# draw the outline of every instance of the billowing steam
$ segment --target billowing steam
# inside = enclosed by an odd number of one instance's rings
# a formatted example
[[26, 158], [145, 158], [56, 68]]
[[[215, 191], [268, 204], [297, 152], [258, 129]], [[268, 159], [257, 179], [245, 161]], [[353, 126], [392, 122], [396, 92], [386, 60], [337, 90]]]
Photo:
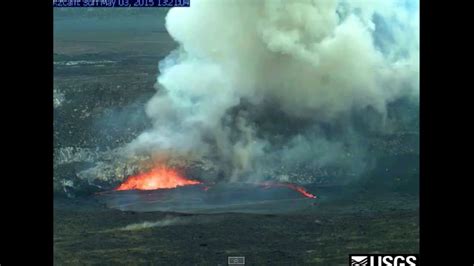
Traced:
[[354, 173], [362, 171], [368, 164], [366, 137], [369, 132], [387, 132], [393, 127], [387, 112], [387, 105], [399, 99], [409, 99], [416, 104], [418, 100], [419, 64], [418, 3], [414, 1], [389, 1], [295, 0], [291, 1], [275, 0], [193, 0], [190, 8], [172, 8], [166, 18], [166, 29], [181, 46], [160, 63], [160, 74], [157, 81], [157, 93], [146, 105], [146, 112], [154, 126], [128, 145], [131, 152], [157, 154], [164, 157], [177, 156], [210, 160], [218, 167], [224, 177], [233, 180], [262, 177], [270, 169], [329, 166], [343, 168]]

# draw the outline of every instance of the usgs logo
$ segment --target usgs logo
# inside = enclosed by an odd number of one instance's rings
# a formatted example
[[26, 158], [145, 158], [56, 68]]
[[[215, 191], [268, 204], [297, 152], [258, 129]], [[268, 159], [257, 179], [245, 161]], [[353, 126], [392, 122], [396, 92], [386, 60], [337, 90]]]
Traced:
[[418, 265], [418, 255], [414, 254], [407, 255], [405, 254], [389, 254], [391, 255], [383, 254], [353, 254], [349, 256], [349, 265], [352, 266], [414, 266]]

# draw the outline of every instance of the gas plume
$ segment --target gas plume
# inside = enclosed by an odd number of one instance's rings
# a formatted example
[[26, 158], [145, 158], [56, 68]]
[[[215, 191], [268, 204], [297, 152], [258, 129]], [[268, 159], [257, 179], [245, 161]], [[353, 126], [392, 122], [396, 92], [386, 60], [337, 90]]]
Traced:
[[[146, 106], [146, 113], [153, 125], [127, 146], [130, 153], [147, 153], [166, 157], [175, 156], [209, 160], [220, 170], [221, 177], [233, 181], [260, 178], [282, 168], [321, 167], [342, 168], [357, 175], [372, 163], [366, 140], [374, 133], [385, 133], [395, 129], [388, 107], [391, 103], [404, 99], [417, 107], [419, 95], [419, 50], [418, 1], [388, 1], [297, 0], [293, 1], [273, 0], [193, 0], [190, 8], [172, 8], [166, 16], [166, 27], [170, 35], [179, 43], [179, 47], [160, 62], [155, 94]], [[285, 175], [280, 173], [276, 178], [284, 179]]]

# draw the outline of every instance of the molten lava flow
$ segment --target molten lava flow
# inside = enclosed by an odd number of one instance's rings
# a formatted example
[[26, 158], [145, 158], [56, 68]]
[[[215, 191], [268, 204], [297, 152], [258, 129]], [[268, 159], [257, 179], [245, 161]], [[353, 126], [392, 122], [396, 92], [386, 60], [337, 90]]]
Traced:
[[181, 186], [194, 185], [202, 183], [194, 180], [187, 179], [179, 174], [177, 171], [163, 167], [159, 167], [151, 170], [151, 171], [133, 176], [131, 176], [115, 190], [149, 190], [164, 189], [175, 188]]
[[286, 186], [299, 192], [306, 197], [311, 198], [317, 198], [316, 196], [308, 192], [302, 187], [292, 184], [286, 184]]
[[263, 185], [267, 187], [287, 187], [296, 191], [300, 193], [304, 196], [310, 198], [317, 198], [316, 196], [308, 192], [302, 187], [298, 186], [294, 184], [286, 183], [278, 183], [268, 182], [264, 182]]

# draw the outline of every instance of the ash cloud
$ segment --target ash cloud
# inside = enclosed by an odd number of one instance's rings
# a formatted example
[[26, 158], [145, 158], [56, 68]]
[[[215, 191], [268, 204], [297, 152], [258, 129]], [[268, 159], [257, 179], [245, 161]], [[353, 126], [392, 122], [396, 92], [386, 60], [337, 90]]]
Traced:
[[417, 107], [419, 94], [419, 50], [418, 3], [414, 1], [371, 1], [303, 0], [293, 1], [271, 0], [254, 1], [246, 0], [195, 0], [190, 8], [172, 8], [166, 18], [166, 27], [171, 36], [179, 43], [179, 47], [159, 64], [160, 72], [156, 84], [157, 92], [146, 105], [146, 113], [152, 122], [152, 128], [144, 132], [128, 145], [129, 153], [143, 153], [211, 160], [227, 180], [253, 179], [268, 175], [278, 178], [277, 169], [307, 167], [343, 168], [357, 176], [374, 162], [368, 151], [367, 137], [374, 133], [387, 133], [394, 129], [394, 123], [387, 106], [391, 103], [404, 98]]

